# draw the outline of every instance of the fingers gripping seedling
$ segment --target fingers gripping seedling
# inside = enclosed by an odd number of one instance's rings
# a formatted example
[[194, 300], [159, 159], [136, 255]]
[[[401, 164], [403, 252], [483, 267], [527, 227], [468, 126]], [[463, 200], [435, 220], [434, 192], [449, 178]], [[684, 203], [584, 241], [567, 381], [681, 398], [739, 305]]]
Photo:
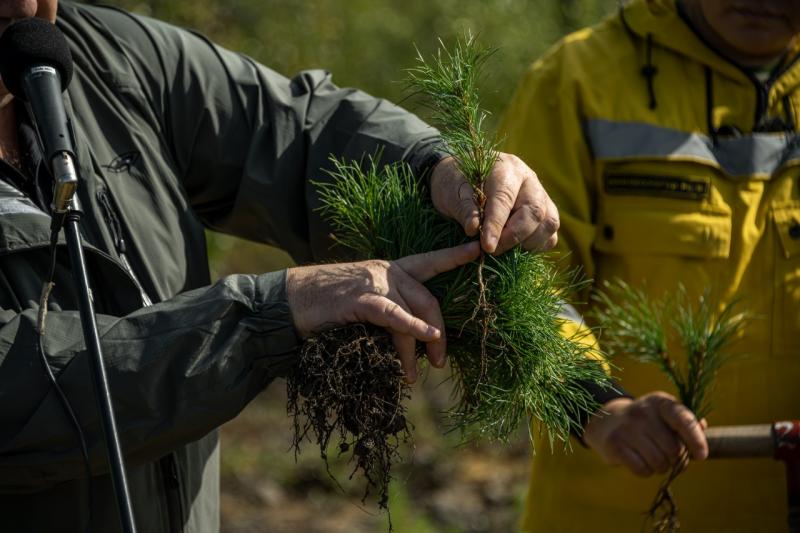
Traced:
[[[299, 365], [288, 380], [288, 410], [295, 422], [294, 446], [297, 451], [305, 436], [313, 436], [327, 465], [329, 447], [337, 435], [339, 454], [348, 454], [367, 481], [364, 497], [377, 490], [381, 507], [387, 507], [391, 462], [396, 458], [398, 446], [409, 436], [403, 400], [408, 397], [409, 382], [414, 380], [418, 355], [414, 340], [425, 342], [427, 358], [435, 365], [443, 367], [445, 352], [444, 340], [441, 332], [444, 328], [437, 301], [420, 283], [475, 259], [479, 246], [473, 242], [450, 248], [406, 256], [394, 261], [376, 260], [294, 268], [287, 277], [288, 300], [295, 315], [295, 327], [302, 336], [313, 335], [302, 346]], [[297, 287], [312, 288], [312, 294], [335, 294], [330, 301], [299, 297]], [[335, 323], [357, 323], [350, 326], [324, 331], [330, 319]], [[333, 312], [325, 308], [332, 305], [338, 308]], [[402, 338], [412, 340], [408, 347]], [[367, 327], [358, 322], [370, 322]]]

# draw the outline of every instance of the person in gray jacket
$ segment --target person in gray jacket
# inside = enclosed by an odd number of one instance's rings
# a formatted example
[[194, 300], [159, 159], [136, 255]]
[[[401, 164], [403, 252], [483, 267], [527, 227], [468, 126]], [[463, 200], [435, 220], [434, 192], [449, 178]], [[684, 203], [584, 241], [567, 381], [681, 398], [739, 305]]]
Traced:
[[[208, 532], [219, 530], [218, 426], [235, 416], [264, 387], [293, 368], [300, 339], [330, 325], [367, 321], [391, 330], [409, 381], [416, 380], [415, 342], [425, 342], [428, 359], [436, 368], [444, 365], [445, 343], [439, 306], [420, 281], [477, 257], [479, 243], [391, 261], [309, 265], [260, 275], [232, 275], [210, 285], [203, 228], [209, 228], [282, 247], [298, 262], [319, 262], [331, 254], [327, 228], [315, 210], [319, 203], [310, 181], [328, 179], [329, 155], [357, 159], [382, 147], [384, 161], [407, 161], [421, 179], [428, 174], [434, 206], [460, 222], [469, 236], [478, 234], [478, 213], [451, 158], [444, 157], [438, 132], [403, 109], [354, 89], [338, 89], [325, 71], [307, 71], [290, 80], [245, 57], [222, 49], [193, 33], [117, 10], [46, 0], [0, 0], [0, 32], [17, 19], [38, 16], [57, 24], [69, 41], [75, 72], [64, 102], [74, 126], [81, 183], [78, 193], [85, 214], [82, 223], [99, 325], [139, 531], [153, 532]], [[26, 110], [0, 86], [0, 448], [0, 531], [118, 531], [119, 525], [85, 353], [67, 254], [60, 249], [43, 344], [48, 363], [73, 407], [88, 442], [92, 497], [79, 444], [61, 403], [36, 356], [38, 299], [48, 266], [50, 181]], [[553, 247], [559, 215], [533, 172], [517, 158], [503, 153], [486, 185], [489, 198], [480, 246], [495, 254], [520, 244], [530, 249]]]

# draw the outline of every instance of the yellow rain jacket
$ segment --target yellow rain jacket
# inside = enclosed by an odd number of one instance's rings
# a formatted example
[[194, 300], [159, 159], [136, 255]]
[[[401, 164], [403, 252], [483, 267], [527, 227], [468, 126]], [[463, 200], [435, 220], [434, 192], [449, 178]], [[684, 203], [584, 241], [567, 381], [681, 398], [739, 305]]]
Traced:
[[[800, 106], [800, 66], [796, 51], [789, 54], [765, 84], [719, 55], [696, 35], [672, 0], [635, 1], [599, 25], [568, 36], [530, 69], [518, 88], [504, 119], [505, 150], [519, 154], [538, 174], [561, 211], [561, 245], [596, 283], [619, 277], [637, 285], [645, 281], [648, 292], [657, 298], [683, 284], [696, 296], [707, 288], [724, 302], [737, 295], [756, 317], [734, 350], [741, 355], [721, 370], [712, 402], [711, 425], [750, 424], [800, 417], [800, 138], [795, 132]], [[621, 468], [607, 467], [595, 453], [576, 445], [573, 453], [549, 450], [541, 441], [534, 458], [523, 529], [538, 532], [638, 532], [662, 477], [643, 480]], [[684, 532], [786, 532], [787, 507], [783, 465], [770, 459], [757, 460], [717, 460], [693, 463], [673, 486]], [[636, 396], [654, 390], [675, 391], [655, 369], [621, 357], [620, 383]]]

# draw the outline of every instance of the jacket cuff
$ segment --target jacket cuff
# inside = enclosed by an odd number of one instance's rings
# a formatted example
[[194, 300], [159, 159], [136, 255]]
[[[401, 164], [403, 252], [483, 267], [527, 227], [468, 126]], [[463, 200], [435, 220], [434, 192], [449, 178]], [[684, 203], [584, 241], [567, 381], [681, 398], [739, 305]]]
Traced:
[[285, 376], [297, 362], [297, 354], [302, 342], [295, 328], [287, 296], [286, 287], [287, 269], [279, 271], [262, 274], [256, 277], [257, 286], [255, 308], [258, 324], [256, 336], [261, 338], [259, 354], [255, 354], [256, 361], [265, 361], [269, 366], [272, 373], [279, 376]]
[[429, 185], [430, 174], [433, 169], [441, 160], [450, 155], [447, 151], [444, 143], [441, 138], [436, 138], [419, 145], [407, 155], [405, 159], [414, 174], [420, 182]]
[[[606, 385], [599, 384], [595, 382], [586, 380], [580, 380], [575, 383], [588, 392], [594, 401], [601, 406], [612, 400], [620, 398], [634, 398], [614, 379], [609, 379]], [[572, 431], [573, 436], [585, 447], [585, 444], [582, 437], [584, 429], [590, 418], [595, 413], [589, 413], [585, 411], [580, 411], [577, 415], [577, 421], [581, 430], [579, 434], [577, 430]]]

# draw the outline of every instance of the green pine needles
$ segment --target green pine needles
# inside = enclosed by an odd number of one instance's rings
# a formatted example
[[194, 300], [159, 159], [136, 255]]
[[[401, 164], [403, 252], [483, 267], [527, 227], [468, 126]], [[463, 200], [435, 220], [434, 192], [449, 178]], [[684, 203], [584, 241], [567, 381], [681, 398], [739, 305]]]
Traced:
[[[484, 335], [483, 323], [474, 316], [480, 290], [477, 280], [478, 263], [439, 275], [426, 284], [440, 303], [448, 338], [448, 350], [458, 401], [451, 413], [454, 425], [474, 437], [487, 437], [507, 440], [522, 422], [534, 418], [549, 430], [551, 437], [566, 440], [571, 432], [580, 432], [579, 415], [584, 412], [593, 412], [597, 406], [581, 385], [581, 381], [608, 382], [602, 365], [592, 358], [587, 345], [561, 335], [559, 314], [563, 301], [580, 284], [574, 275], [565, 276], [542, 256], [515, 249], [499, 257], [485, 256], [486, 298], [492, 312], [486, 343], [486, 365], [482, 362], [481, 341]], [[334, 180], [318, 185], [323, 205], [322, 213], [335, 229], [334, 235], [338, 243], [352, 250], [361, 258], [393, 259], [468, 242], [461, 226], [436, 212], [425, 189], [421, 187], [406, 165], [379, 166], [376, 157], [363, 164], [335, 161]]]
[[[518, 248], [498, 257], [483, 254], [478, 262], [441, 275], [426, 284], [439, 300], [446, 325], [449, 353], [457, 400], [451, 413], [454, 426], [465, 431], [466, 436], [507, 440], [523, 421], [538, 420], [548, 431], [552, 444], [556, 438], [568, 443], [569, 432], [581, 432], [580, 415], [598, 408], [581, 383], [609, 383], [603, 366], [586, 344], [562, 336], [559, 312], [570, 294], [581, 285], [574, 273], [564, 274], [541, 254], [528, 253]], [[337, 243], [353, 251], [360, 259], [392, 259], [460, 244], [468, 240], [459, 224], [441, 216], [432, 206], [427, 189], [421, 186], [405, 164], [380, 167], [376, 156], [360, 163], [336, 161], [333, 181], [320, 185], [323, 216], [332, 223]], [[481, 110], [477, 87], [482, 67], [492, 52], [481, 48], [472, 37], [460, 41], [451, 52], [442, 46], [431, 62], [419, 55], [418, 66], [410, 71], [412, 85], [425, 95], [439, 124], [446, 146], [473, 187], [476, 201], [483, 208], [483, 185], [497, 157], [494, 140], [485, 130], [485, 113]]]
[[[718, 309], [705, 293], [694, 306], [684, 288], [680, 286], [675, 297], [657, 301], [651, 300], [642, 290], [634, 288], [622, 280], [605, 284], [604, 291], [594, 296], [598, 304], [594, 317], [603, 328], [603, 347], [610, 355], [626, 354], [642, 362], [656, 365], [675, 387], [680, 401], [702, 420], [711, 410], [709, 398], [717, 372], [730, 356], [727, 349], [740, 334], [750, 318], [746, 312], [736, 312], [736, 300]], [[673, 480], [688, 466], [688, 457], [685, 453], [675, 464], [660, 488], [647, 514], [647, 521], [655, 532], [674, 532], [679, 530], [678, 511], [670, 489]], [[685, 355], [683, 365], [670, 349], [676, 345], [680, 346]]]
[[[675, 297], [657, 301], [649, 299], [643, 291], [632, 287], [622, 280], [604, 284], [605, 292], [600, 292], [594, 297], [599, 304], [594, 316], [603, 329], [603, 347], [610, 355], [625, 354], [645, 363], [655, 364], [676, 388], [679, 400], [701, 419], [707, 415], [711, 408], [708, 399], [716, 373], [729, 357], [727, 349], [740, 333], [749, 319], [748, 313], [736, 311], [736, 301], [724, 306], [719, 313], [706, 294], [701, 296], [696, 305], [692, 305], [684, 287], [680, 285]], [[685, 353], [685, 364], [681, 365], [678, 359], [668, 348], [670, 339], [674, 339]]]
[[[495, 139], [487, 134], [483, 126], [487, 115], [481, 107], [477, 88], [483, 65], [495, 51], [480, 47], [472, 36], [468, 35], [463, 41], [458, 42], [453, 50], [449, 51], [441, 41], [436, 55], [430, 62], [417, 50], [418, 67], [408, 70], [410, 86], [426, 97], [429, 106], [433, 111], [434, 119], [440, 127], [448, 150], [455, 159], [459, 169], [473, 189], [473, 199], [478, 207], [480, 220], [483, 221], [486, 199], [484, 185], [498, 157]], [[472, 318], [480, 321], [482, 332], [480, 339], [480, 368], [476, 388], [486, 375], [489, 362], [487, 345], [494, 314], [487, 297], [488, 288], [484, 278], [485, 254], [482, 249], [476, 273], [478, 292]]]
[[[548, 430], [551, 446], [557, 439], [567, 443], [570, 433], [582, 432], [580, 421], [599, 407], [585, 388], [588, 382], [610, 387], [604, 364], [586, 343], [562, 336], [559, 313], [570, 294], [582, 286], [575, 273], [565, 274], [543, 257], [517, 248], [499, 257], [482, 254], [479, 261], [439, 275], [425, 284], [439, 301], [445, 324], [456, 402], [450, 413], [453, 427], [461, 430], [466, 438], [487, 437], [505, 441], [515, 434], [522, 422], [538, 421]], [[410, 431], [403, 400], [410, 389], [402, 377], [388, 333], [378, 328], [350, 325], [322, 333], [302, 346], [298, 368], [288, 379], [288, 411], [295, 421], [295, 447], [307, 438], [315, 440], [325, 461], [331, 444], [338, 442], [339, 453], [348, 455], [367, 480], [366, 493], [379, 494], [381, 507], [387, 507], [391, 464]], [[435, 211], [427, 188], [405, 163], [382, 166], [379, 152], [360, 161], [333, 160], [332, 180], [317, 184], [322, 215], [331, 225], [336, 242], [357, 259], [392, 259], [463, 244], [469, 240], [460, 225]], [[466, 38], [451, 51], [442, 48], [431, 63], [420, 56], [418, 67], [411, 70], [411, 84], [428, 97], [446, 144], [471, 186], [482, 216], [484, 202], [483, 185], [498, 156], [494, 139], [484, 130], [485, 114], [480, 108], [477, 89], [481, 67], [492, 53], [478, 47], [473, 38]]]
[[469, 35], [449, 51], [440, 40], [440, 47], [433, 59], [427, 60], [417, 49], [417, 66], [407, 70], [409, 86], [427, 98], [426, 106], [432, 111], [434, 122], [439, 126], [448, 150], [455, 158], [461, 171], [473, 187], [480, 199], [478, 203], [481, 208], [485, 199], [482, 194], [483, 183], [490, 173], [498, 155], [496, 139], [486, 131], [485, 124], [487, 113], [482, 109], [478, 91], [478, 87], [483, 67], [496, 50], [481, 47], [473, 37]]

